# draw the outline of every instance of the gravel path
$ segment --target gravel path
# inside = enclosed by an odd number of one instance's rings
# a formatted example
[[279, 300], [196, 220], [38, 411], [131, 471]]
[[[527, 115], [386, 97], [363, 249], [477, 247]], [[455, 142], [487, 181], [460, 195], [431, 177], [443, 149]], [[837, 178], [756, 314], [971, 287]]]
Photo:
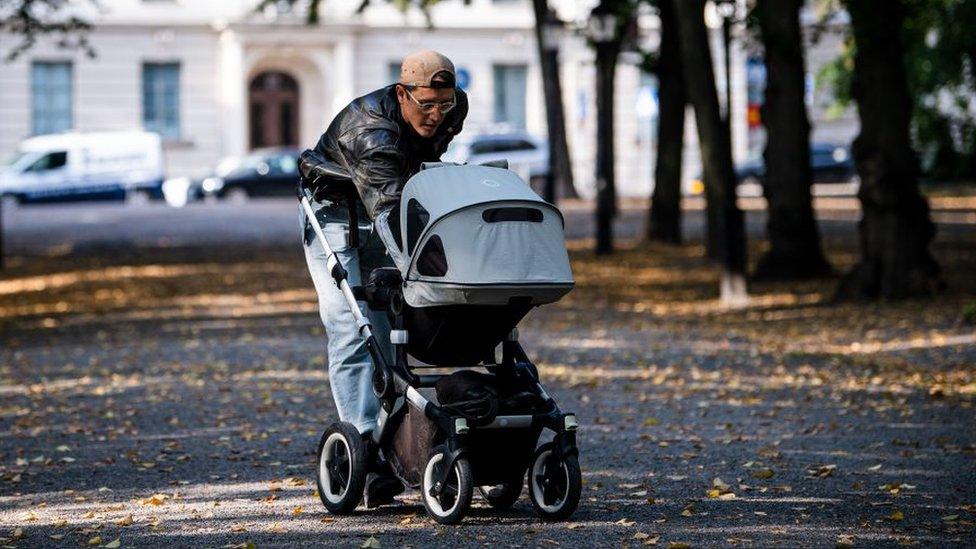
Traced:
[[[336, 418], [328, 387], [323, 336], [303, 262], [285, 220], [250, 213], [240, 225], [221, 206], [208, 213], [220, 231], [206, 234], [204, 247], [186, 244], [179, 217], [157, 208], [141, 213], [146, 238], [110, 231], [94, 220], [91, 233], [70, 232], [67, 222], [12, 231], [13, 267], [0, 281], [0, 405], [0, 540], [16, 547], [119, 546], [363, 546], [372, 538], [382, 547], [535, 546], [868, 546], [976, 544], [976, 342], [965, 328], [931, 326], [931, 339], [906, 346], [881, 333], [892, 344], [878, 353], [799, 348], [781, 353], [747, 336], [655, 317], [642, 321], [611, 303], [583, 308], [577, 300], [533, 311], [521, 329], [525, 346], [540, 365], [546, 386], [565, 410], [578, 412], [584, 487], [582, 504], [570, 523], [539, 523], [525, 497], [509, 512], [495, 513], [479, 500], [461, 527], [441, 527], [427, 519], [416, 492], [407, 492], [400, 505], [343, 517], [329, 517], [314, 494], [314, 451], [321, 429]], [[636, 211], [621, 230], [633, 233], [643, 213]], [[112, 216], [98, 208], [86, 215]], [[583, 286], [582, 296], [601, 290]], [[939, 329], [956, 339], [938, 339]]]

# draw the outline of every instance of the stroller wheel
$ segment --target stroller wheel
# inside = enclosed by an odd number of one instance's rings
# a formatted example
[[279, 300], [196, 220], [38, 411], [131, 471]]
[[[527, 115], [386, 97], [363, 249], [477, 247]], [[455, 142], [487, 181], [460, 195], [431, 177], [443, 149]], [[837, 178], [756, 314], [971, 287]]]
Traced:
[[323, 434], [318, 447], [317, 486], [320, 499], [329, 512], [335, 514], [350, 514], [358, 505], [362, 498], [367, 469], [367, 454], [365, 445], [359, 432], [352, 424], [345, 422], [336, 422], [329, 426]]
[[470, 465], [466, 458], [461, 457], [455, 460], [451, 473], [447, 477], [446, 485], [439, 495], [435, 496], [431, 493], [433, 486], [442, 470], [443, 464], [447, 456], [447, 447], [439, 446], [434, 448], [425, 468], [421, 487], [424, 506], [431, 517], [437, 522], [443, 524], [455, 524], [461, 521], [470, 506], [473, 489]]
[[569, 454], [560, 461], [553, 453], [553, 445], [547, 442], [536, 450], [528, 476], [528, 482], [530, 498], [538, 515], [545, 520], [562, 520], [569, 517], [577, 507], [581, 493], [581, 473], [577, 457]]
[[510, 508], [519, 498], [521, 494], [523, 485], [522, 477], [520, 476], [510, 481], [497, 485], [479, 486], [480, 493], [492, 508], [502, 510]]

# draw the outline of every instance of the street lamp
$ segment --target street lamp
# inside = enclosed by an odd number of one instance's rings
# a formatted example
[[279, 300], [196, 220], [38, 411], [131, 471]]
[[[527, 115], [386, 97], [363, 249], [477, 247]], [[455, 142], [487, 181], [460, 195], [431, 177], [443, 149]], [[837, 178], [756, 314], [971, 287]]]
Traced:
[[596, 77], [597, 137], [596, 150], [596, 254], [607, 254], [613, 252], [613, 222], [616, 212], [614, 173], [614, 138], [613, 119], [614, 77], [617, 60], [621, 47], [621, 41], [618, 35], [619, 19], [613, 7], [613, 2], [603, 0], [591, 12], [585, 33], [594, 45], [595, 53]]
[[617, 15], [604, 3], [602, 3], [592, 10], [586, 29], [587, 36], [596, 44], [604, 44], [613, 41], [616, 37]]
[[726, 109], [725, 113], [726, 117], [726, 123], [729, 127], [730, 147], [731, 145], [732, 97], [731, 78], [731, 25], [734, 21], [737, 9], [736, 0], [715, 0], [715, 8], [717, 15], [722, 19], [722, 33], [724, 52], [725, 88]]
[[[555, 72], [558, 78], [558, 52], [564, 29], [564, 23], [552, 8], [547, 7], [540, 28], [541, 35], [540, 42], [543, 57], [542, 64], [547, 65], [550, 71]], [[552, 126], [556, 125], [550, 120], [548, 124], [548, 171], [545, 178], [543, 193], [545, 200], [553, 205], [556, 201], [556, 174], [558, 167], [556, 154], [559, 149], [557, 128]], [[554, 93], [561, 93], [561, 88], [555, 88]], [[544, 82], [544, 85], [552, 86], [554, 82]], [[552, 108], [547, 106], [547, 116], [551, 119], [548, 111]]]
[[542, 25], [542, 48], [547, 53], [554, 53], [558, 51], [563, 33], [564, 29], [564, 23], [552, 8], [547, 8]]
[[[732, 307], [743, 307], [748, 301], [746, 285], [744, 260], [746, 252], [744, 242], [730, 236], [745, 229], [734, 227], [741, 224], [741, 217], [739, 223], [733, 222], [734, 218], [741, 216], [737, 211], [736, 199], [737, 193], [735, 177], [730, 177], [725, 193], [725, 202], [722, 207], [725, 211], [723, 217], [725, 225], [724, 229], [725, 235], [723, 239], [727, 248], [724, 253], [726, 260], [720, 291], [722, 301]], [[732, 97], [731, 52], [731, 26], [736, 17], [737, 7], [737, 0], [714, 0], [716, 14], [722, 19], [722, 34], [724, 50], [725, 88], [726, 107], [725, 112], [726, 133], [730, 154], [733, 149], [732, 129], [733, 105]]]

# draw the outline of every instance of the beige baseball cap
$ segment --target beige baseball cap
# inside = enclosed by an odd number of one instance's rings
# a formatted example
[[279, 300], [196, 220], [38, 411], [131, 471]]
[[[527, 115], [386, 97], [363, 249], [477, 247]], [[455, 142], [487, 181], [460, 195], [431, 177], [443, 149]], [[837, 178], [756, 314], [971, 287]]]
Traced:
[[[455, 86], [456, 78], [454, 64], [445, 56], [433, 50], [422, 50], [410, 54], [403, 59], [398, 83], [411, 86], [443, 88]], [[442, 76], [443, 81], [434, 81], [434, 76]]]

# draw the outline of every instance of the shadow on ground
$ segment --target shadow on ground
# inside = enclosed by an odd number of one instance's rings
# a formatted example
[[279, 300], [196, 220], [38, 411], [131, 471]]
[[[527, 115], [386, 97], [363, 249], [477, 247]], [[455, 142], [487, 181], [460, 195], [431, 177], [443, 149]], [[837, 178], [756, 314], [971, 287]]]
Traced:
[[[578, 287], [565, 301], [532, 313], [521, 329], [526, 346], [541, 365], [543, 378], [563, 407], [580, 414], [584, 499], [571, 523], [540, 524], [524, 498], [512, 511], [496, 514], [479, 501], [464, 526], [443, 528], [426, 519], [415, 491], [401, 505], [341, 518], [328, 516], [314, 494], [314, 451], [321, 429], [336, 418], [329, 391], [324, 338], [302, 256], [288, 243], [226, 249], [157, 246], [132, 249], [90, 244], [17, 261], [0, 279], [0, 537], [13, 546], [105, 545], [118, 538], [122, 546], [321, 545], [359, 546], [372, 535], [384, 546], [545, 546], [709, 544], [800, 546], [976, 543], [976, 433], [976, 341], [962, 311], [976, 299], [976, 234], [950, 233], [935, 244], [952, 292], [930, 299], [878, 304], [830, 304], [834, 280], [754, 285], [751, 307], [733, 312], [717, 305], [717, 272], [702, 260], [700, 247], [629, 246], [608, 261], [591, 255], [584, 240], [570, 243]], [[855, 253], [833, 238], [830, 257], [842, 269]]]

